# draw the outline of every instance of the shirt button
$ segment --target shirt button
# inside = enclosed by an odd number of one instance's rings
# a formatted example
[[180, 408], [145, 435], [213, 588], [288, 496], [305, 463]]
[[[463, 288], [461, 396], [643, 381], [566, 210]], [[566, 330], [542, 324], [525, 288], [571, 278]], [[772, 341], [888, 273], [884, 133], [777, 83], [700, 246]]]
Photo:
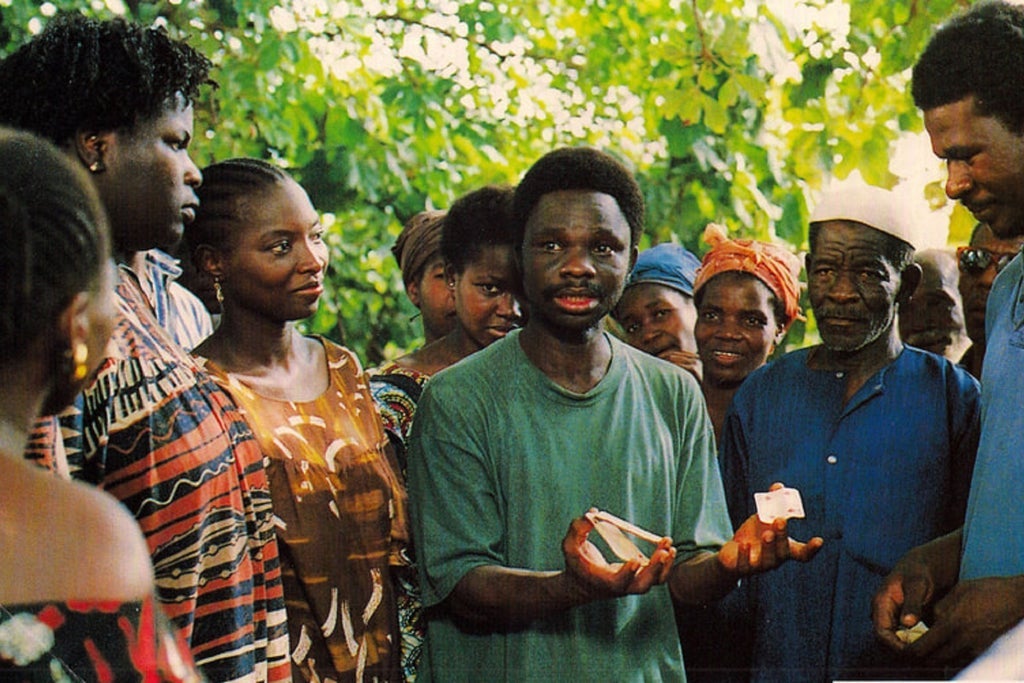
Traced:
[[826, 460], [828, 464], [835, 464], [838, 462], [838, 458], [833, 454], [831, 454], [827, 456]]
[[843, 378], [845, 373], [841, 371], [839, 371], [835, 373], [835, 377], [840, 379]]

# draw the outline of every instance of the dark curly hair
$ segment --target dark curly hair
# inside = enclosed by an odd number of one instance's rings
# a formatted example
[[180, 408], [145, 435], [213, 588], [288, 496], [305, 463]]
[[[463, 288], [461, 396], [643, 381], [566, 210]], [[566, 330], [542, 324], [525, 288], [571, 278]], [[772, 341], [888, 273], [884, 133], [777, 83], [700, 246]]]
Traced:
[[478, 258], [485, 247], [516, 245], [511, 225], [511, 203], [514, 191], [513, 187], [492, 185], [475, 190], [457, 199], [452, 205], [442, 222], [441, 252], [446, 262], [452, 266], [457, 273], [462, 273], [468, 264]]
[[642, 234], [645, 208], [643, 196], [633, 176], [625, 166], [608, 154], [593, 148], [579, 147], [559, 149], [546, 154], [530, 168], [516, 189], [513, 201], [513, 229], [517, 247], [521, 247], [527, 220], [544, 194], [566, 190], [586, 190], [608, 194], [615, 199], [630, 228], [632, 246], [636, 246]]
[[196, 190], [200, 203], [195, 220], [185, 228], [185, 240], [190, 253], [197, 247], [204, 244], [217, 248], [226, 247], [239, 222], [244, 223], [248, 218], [239, 199], [255, 195], [292, 179], [284, 170], [268, 162], [253, 158], [235, 158], [212, 164], [202, 170], [203, 182]]
[[0, 63], [0, 123], [34, 131], [63, 146], [81, 130], [115, 131], [133, 129], [137, 123], [157, 116], [168, 102], [180, 93], [189, 102], [193, 102], [203, 84], [209, 84], [210, 61], [185, 43], [171, 39], [162, 28], [147, 28], [118, 19], [105, 21], [92, 20], [76, 13], [63, 13], [54, 18], [41, 33]]
[[0, 127], [0, 240], [5, 246], [0, 251], [0, 346], [6, 363], [19, 358], [44, 335], [50, 334], [58, 315], [74, 296], [95, 286], [109, 252], [109, 241], [105, 216], [92, 183], [68, 157], [47, 141], [28, 133], [14, 131]]
[[976, 97], [978, 114], [995, 117], [1014, 132], [1024, 132], [1024, 57], [1024, 7], [997, 1], [978, 4], [938, 28], [913, 69], [912, 94], [916, 105], [925, 111], [961, 100], [971, 95]]

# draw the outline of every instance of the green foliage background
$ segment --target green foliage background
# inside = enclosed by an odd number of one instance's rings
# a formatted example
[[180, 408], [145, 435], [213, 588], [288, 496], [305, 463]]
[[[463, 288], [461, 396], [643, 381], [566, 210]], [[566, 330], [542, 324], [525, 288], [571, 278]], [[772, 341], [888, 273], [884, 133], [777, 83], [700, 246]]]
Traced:
[[[159, 22], [212, 58], [219, 88], [198, 106], [194, 155], [199, 165], [241, 154], [272, 159], [289, 169], [325, 215], [332, 253], [328, 290], [319, 312], [306, 326], [351, 346], [369, 366], [417, 345], [420, 333], [389, 250], [405, 219], [426, 207], [446, 207], [458, 195], [487, 183], [513, 183], [537, 157], [557, 146], [587, 144], [615, 153], [637, 172], [648, 202], [646, 245], [672, 239], [701, 254], [700, 236], [707, 221], [725, 223], [733, 234], [786, 241], [796, 250], [805, 246], [808, 199], [831, 177], [844, 178], [856, 169], [871, 183], [890, 186], [897, 181], [889, 166], [893, 145], [902, 133], [921, 131], [921, 120], [909, 96], [909, 70], [935, 25], [969, 3], [963, 0], [573, 0], [523, 2], [508, 0], [282, 0], [69, 1], [0, 0], [0, 55], [16, 48], [58, 11], [70, 9], [105, 18], [120, 15], [146, 23]], [[970, 221], [956, 212], [951, 235], [962, 237]], [[944, 201], [940, 186], [921, 188], [938, 205]], [[789, 343], [800, 343], [804, 329], [796, 329]]]

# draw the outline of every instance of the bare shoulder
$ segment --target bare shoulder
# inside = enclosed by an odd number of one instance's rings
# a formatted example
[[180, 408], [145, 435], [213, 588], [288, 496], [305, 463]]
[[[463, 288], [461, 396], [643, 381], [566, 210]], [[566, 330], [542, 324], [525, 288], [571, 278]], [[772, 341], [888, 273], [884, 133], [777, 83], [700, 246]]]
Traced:
[[83, 511], [80, 531], [82, 539], [79, 543], [85, 560], [80, 566], [90, 569], [89, 576], [84, 578], [82, 588], [99, 595], [106, 591], [120, 593], [109, 597], [126, 600], [143, 598], [153, 592], [153, 571], [148, 547], [136, 520], [120, 502], [101, 490], [81, 484], [74, 483], [69, 493], [72, 498], [80, 497], [80, 507]]
[[3, 543], [19, 549], [17, 555], [0, 561], [0, 594], [3, 600], [14, 603], [26, 603], [74, 599], [94, 599], [128, 601], [140, 599], [153, 592], [153, 574], [147, 546], [137, 523], [124, 507], [111, 496], [93, 487], [61, 480], [50, 474], [26, 468], [5, 487], [7, 502], [2, 516], [15, 526], [4, 531]]

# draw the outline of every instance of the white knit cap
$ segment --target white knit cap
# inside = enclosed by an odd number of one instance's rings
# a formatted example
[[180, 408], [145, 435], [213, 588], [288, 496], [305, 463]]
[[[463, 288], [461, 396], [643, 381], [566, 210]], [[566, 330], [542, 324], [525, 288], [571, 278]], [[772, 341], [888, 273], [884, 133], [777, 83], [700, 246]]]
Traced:
[[861, 223], [891, 235], [907, 243], [912, 247], [916, 245], [915, 232], [915, 222], [906, 200], [902, 199], [892, 191], [875, 186], [857, 183], [844, 185], [825, 194], [813, 209], [810, 219], [810, 224], [832, 220], [843, 220]]

